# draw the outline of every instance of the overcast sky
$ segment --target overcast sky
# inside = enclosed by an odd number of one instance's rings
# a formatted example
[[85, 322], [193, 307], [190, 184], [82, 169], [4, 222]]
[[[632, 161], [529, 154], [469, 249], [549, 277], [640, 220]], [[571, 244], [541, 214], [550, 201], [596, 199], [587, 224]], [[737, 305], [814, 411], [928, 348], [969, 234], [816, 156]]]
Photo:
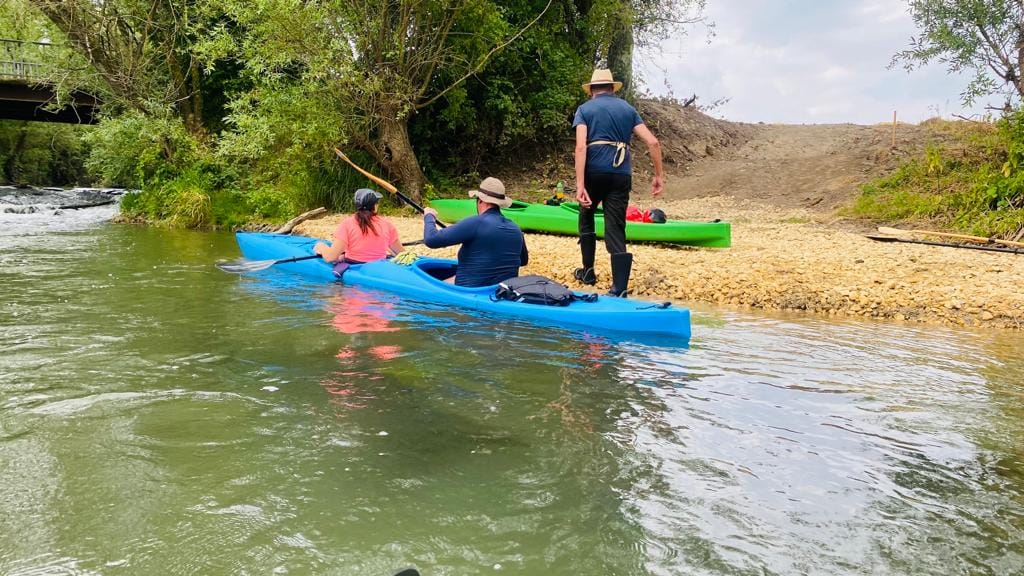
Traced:
[[893, 55], [908, 46], [910, 37], [916, 33], [905, 0], [708, 0], [707, 18], [715, 23], [715, 36], [709, 40], [701, 26], [691, 27], [688, 33], [665, 41], [662, 55], [637, 59], [650, 91], [665, 95], [669, 90], [682, 99], [696, 93], [704, 106], [724, 97], [730, 101], [712, 111], [712, 115], [738, 121], [788, 123], [872, 123], [891, 121], [895, 109], [901, 121], [916, 122], [938, 115], [949, 118], [954, 113], [967, 115], [980, 111], [984, 103], [964, 111], [959, 98], [969, 78], [949, 75], [942, 66], [934, 65], [909, 73], [902, 68], [887, 69]]

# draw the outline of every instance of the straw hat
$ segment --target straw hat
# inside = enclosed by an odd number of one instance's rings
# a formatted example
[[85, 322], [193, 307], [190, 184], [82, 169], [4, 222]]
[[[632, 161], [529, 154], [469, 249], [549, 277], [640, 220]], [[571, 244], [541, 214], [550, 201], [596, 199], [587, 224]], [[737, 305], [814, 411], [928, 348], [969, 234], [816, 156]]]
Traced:
[[493, 177], [488, 177], [483, 180], [476, 190], [472, 190], [468, 192], [469, 196], [478, 199], [483, 202], [499, 206], [501, 208], [508, 208], [512, 203], [512, 199], [506, 196], [504, 184], [498, 179]]
[[611, 70], [607, 69], [594, 69], [590, 82], [582, 84], [582, 89], [586, 94], [591, 95], [591, 85], [613, 85], [613, 93], [618, 91], [622, 88], [622, 83], [614, 80]]

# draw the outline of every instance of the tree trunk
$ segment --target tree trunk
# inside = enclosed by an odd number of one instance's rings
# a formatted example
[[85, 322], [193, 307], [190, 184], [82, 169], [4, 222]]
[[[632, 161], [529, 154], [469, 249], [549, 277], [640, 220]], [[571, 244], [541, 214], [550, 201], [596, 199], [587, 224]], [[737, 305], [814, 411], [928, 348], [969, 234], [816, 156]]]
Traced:
[[396, 176], [400, 190], [418, 203], [422, 203], [422, 193], [426, 180], [414, 152], [409, 136], [407, 117], [396, 119], [394, 115], [389, 114], [382, 121], [378, 139], [378, 149], [383, 167]]
[[566, 20], [565, 27], [574, 39], [573, 44], [585, 59], [585, 61], [588, 65], [592, 64], [594, 57], [593, 51], [589, 43], [588, 32], [586, 24], [593, 2], [590, 0], [569, 0], [567, 4], [563, 9]]
[[608, 64], [615, 79], [623, 83], [622, 92], [623, 96], [632, 99], [633, 94], [632, 73], [633, 39], [633, 32], [631, 22], [625, 18], [617, 18], [615, 23], [608, 51]]
[[1017, 68], [1016, 73], [1017, 75], [1015, 85], [1019, 97], [1024, 101], [1024, 38], [1018, 38], [1016, 43], [1017, 55]]
[[167, 64], [175, 86], [175, 107], [177, 114], [190, 134], [201, 142], [206, 140], [207, 135], [203, 124], [202, 111], [202, 104], [199, 79], [200, 70], [193, 59], [187, 65], [181, 61], [177, 55], [172, 52], [167, 53]]
[[6, 164], [5, 169], [7, 180], [13, 184], [24, 184], [21, 180], [22, 173], [21, 164], [21, 158], [25, 148], [25, 143], [28, 133], [27, 122], [23, 122], [20, 128]]

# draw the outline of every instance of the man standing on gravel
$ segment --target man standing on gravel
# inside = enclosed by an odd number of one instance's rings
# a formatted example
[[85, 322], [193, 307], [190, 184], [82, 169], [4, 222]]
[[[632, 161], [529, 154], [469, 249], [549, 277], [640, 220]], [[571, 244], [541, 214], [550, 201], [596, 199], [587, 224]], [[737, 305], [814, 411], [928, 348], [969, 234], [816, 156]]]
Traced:
[[646, 144], [654, 166], [655, 174], [652, 181], [652, 195], [656, 197], [661, 194], [663, 187], [663, 167], [660, 143], [646, 126], [634, 107], [614, 94], [623, 84], [614, 80], [609, 69], [598, 69], [593, 72], [590, 82], [581, 86], [591, 98], [577, 109], [573, 122], [576, 137], [575, 156], [576, 198], [580, 205], [579, 218], [579, 242], [581, 249], [582, 267], [574, 271], [575, 278], [584, 284], [593, 285], [597, 280], [594, 265], [596, 247], [595, 212], [598, 205], [604, 205], [604, 235], [606, 248], [611, 256], [612, 285], [609, 295], [626, 297], [633, 255], [626, 251], [625, 235], [626, 215], [632, 184], [630, 142], [634, 133]]

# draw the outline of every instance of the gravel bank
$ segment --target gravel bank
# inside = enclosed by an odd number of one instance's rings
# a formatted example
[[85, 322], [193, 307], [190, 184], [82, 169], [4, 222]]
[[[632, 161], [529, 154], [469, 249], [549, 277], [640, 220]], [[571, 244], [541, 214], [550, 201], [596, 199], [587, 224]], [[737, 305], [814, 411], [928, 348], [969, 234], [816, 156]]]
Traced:
[[[879, 318], [903, 322], [1024, 329], [1024, 256], [911, 244], [875, 242], [853, 232], [841, 230], [821, 214], [773, 208], [730, 198], [714, 197], [658, 203], [671, 218], [697, 220], [719, 218], [732, 222], [733, 246], [727, 249], [668, 247], [661, 245], [631, 245], [635, 258], [631, 287], [636, 297], [673, 300], [684, 303], [697, 301], [739, 308], [798, 311], [830, 316]], [[579, 252], [574, 238], [529, 233], [527, 239], [532, 261], [523, 272], [547, 275], [574, 288], [582, 288], [571, 276], [572, 269], [579, 265]], [[300, 224], [295, 233], [329, 238], [340, 216], [334, 215]], [[404, 241], [421, 239], [422, 221], [416, 218], [392, 217]], [[597, 269], [599, 280], [597, 288], [603, 293], [610, 287], [610, 271], [607, 256], [599, 242]], [[410, 248], [419, 253], [454, 258], [455, 249], [432, 250], [417, 246]]]

